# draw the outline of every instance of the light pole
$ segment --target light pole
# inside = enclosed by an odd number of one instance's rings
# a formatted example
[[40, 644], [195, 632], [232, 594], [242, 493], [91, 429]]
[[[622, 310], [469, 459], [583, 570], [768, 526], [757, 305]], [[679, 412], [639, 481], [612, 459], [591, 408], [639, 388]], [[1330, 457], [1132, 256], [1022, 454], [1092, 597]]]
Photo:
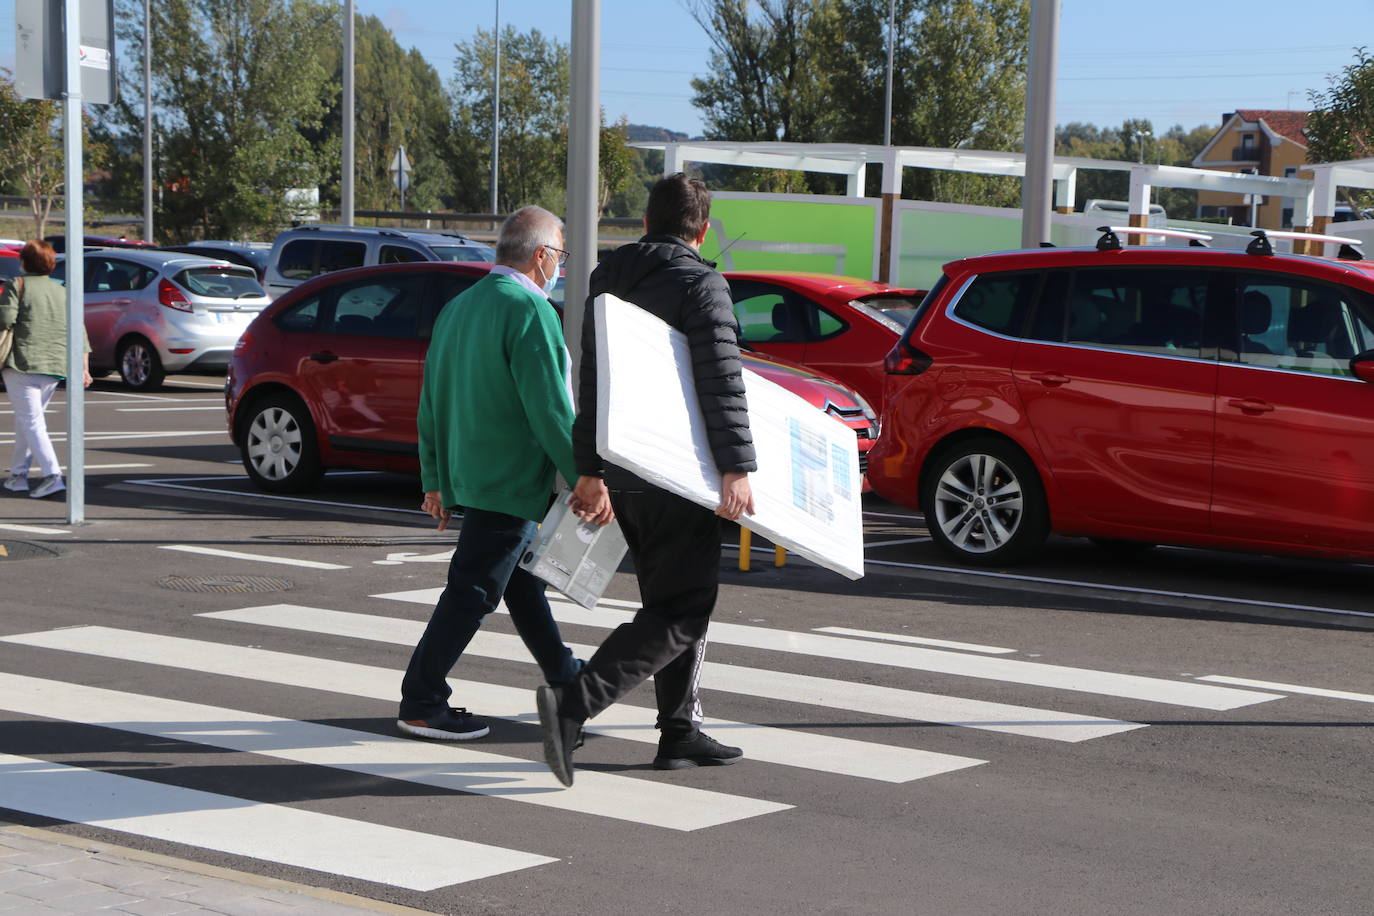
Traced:
[[1138, 163], [1143, 165], [1144, 139], [1152, 137], [1152, 131], [1135, 131], [1134, 136], [1136, 140], [1138, 148]]
[[344, 226], [354, 226], [354, 170], [355, 139], [354, 135], [355, 103], [354, 70], [355, 56], [354, 14], [354, 0], [344, 0], [344, 45], [342, 87], [342, 145], [340, 217]]
[[1032, 0], [1024, 140], [1025, 160], [1021, 199], [1022, 215], [1021, 247], [1032, 248], [1050, 240], [1054, 151], [1055, 75], [1057, 63], [1060, 9], [1060, 0]]
[[143, 98], [144, 104], [143, 145], [144, 215], [143, 237], [145, 241], [152, 242], [153, 226], [153, 186], [151, 76], [151, 27], [150, 0], [144, 0], [143, 69]]
[[885, 93], [884, 126], [884, 146], [891, 146], [892, 111], [894, 72], [895, 27], [895, 12], [896, 0], [890, 0], [887, 42], [887, 59]]
[[496, 0], [495, 5], [494, 58], [491, 168], [490, 195], [490, 211], [494, 215], [498, 213], [499, 146], [500, 110], [500, 17], [499, 13], [500, 3]]

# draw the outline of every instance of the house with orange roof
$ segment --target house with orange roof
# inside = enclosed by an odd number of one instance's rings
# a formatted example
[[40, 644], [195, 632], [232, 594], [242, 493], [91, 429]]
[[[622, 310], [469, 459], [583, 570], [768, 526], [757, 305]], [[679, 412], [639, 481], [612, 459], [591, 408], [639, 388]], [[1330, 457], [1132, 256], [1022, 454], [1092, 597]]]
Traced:
[[[1223, 125], [1192, 162], [1193, 167], [1278, 177], [1312, 177], [1305, 169], [1308, 150], [1306, 132], [1308, 115], [1307, 111], [1239, 109], [1222, 115]], [[1271, 229], [1292, 229], [1293, 202], [1290, 198], [1239, 194], [1199, 190], [1197, 215], [1202, 218], [1228, 218], [1232, 224]]]

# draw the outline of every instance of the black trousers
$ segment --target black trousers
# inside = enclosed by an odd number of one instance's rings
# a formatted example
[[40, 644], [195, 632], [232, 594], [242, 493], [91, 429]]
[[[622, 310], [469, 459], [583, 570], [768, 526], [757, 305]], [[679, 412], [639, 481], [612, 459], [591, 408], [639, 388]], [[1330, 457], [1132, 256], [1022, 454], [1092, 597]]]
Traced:
[[612, 491], [611, 500], [637, 574], [643, 607], [630, 622], [620, 625], [609, 635], [564, 693], [565, 710], [574, 718], [591, 718], [610, 706], [648, 678], [654, 676], [661, 741], [691, 738], [698, 734], [701, 718], [696, 689], [704, 654], [706, 629], [717, 599], [721, 545], [719, 519], [713, 511], [654, 487], [641, 492]]

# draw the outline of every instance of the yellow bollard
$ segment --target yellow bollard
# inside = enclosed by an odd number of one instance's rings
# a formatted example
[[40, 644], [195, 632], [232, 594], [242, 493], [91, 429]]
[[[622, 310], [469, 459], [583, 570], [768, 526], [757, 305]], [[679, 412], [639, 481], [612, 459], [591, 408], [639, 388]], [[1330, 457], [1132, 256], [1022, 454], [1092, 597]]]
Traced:
[[784, 567], [786, 563], [786, 549], [780, 546], [775, 546], [774, 566], [778, 568]]
[[738, 564], [739, 571], [745, 572], [750, 571], [750, 566], [752, 539], [752, 532], [741, 525], [740, 530], [739, 559]]

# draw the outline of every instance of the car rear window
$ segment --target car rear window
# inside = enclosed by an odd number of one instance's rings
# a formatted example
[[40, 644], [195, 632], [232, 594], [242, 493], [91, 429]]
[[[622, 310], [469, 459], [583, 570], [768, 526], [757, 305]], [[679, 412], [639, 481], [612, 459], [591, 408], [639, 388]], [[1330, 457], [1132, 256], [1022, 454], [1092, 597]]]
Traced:
[[440, 260], [459, 262], [474, 262], [495, 263], [495, 253], [493, 249], [485, 246], [453, 245], [430, 245], [431, 249], [437, 255]]
[[884, 325], [899, 333], [906, 329], [915, 315], [921, 301], [911, 297], [893, 295], [868, 297], [850, 302], [851, 307], [868, 315]]
[[284, 245], [278, 260], [278, 273], [285, 279], [305, 280], [316, 275], [364, 265], [367, 246], [361, 242], [311, 239], [295, 239]]
[[252, 269], [241, 267], [193, 267], [180, 271], [174, 278], [177, 283], [193, 295], [212, 298], [235, 299], [266, 296]]
[[996, 273], [980, 275], [973, 279], [958, 298], [953, 310], [953, 316], [978, 327], [1009, 336], [1020, 336], [1026, 310], [1039, 282], [1039, 273]]

